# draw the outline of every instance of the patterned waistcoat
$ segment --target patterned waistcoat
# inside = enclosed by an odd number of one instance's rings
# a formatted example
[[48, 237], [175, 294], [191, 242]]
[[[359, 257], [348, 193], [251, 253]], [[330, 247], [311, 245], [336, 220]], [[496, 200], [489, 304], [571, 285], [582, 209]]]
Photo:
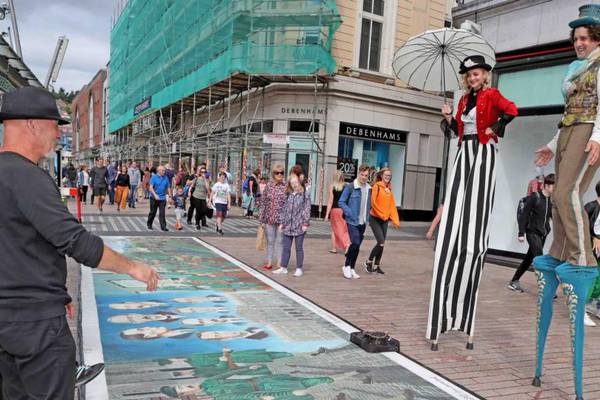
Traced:
[[597, 59], [590, 68], [586, 71], [574, 81], [575, 88], [572, 93], [567, 99], [564, 114], [562, 121], [562, 126], [569, 126], [584, 123], [591, 123], [595, 122], [597, 112], [598, 102], [597, 76], [600, 63]]

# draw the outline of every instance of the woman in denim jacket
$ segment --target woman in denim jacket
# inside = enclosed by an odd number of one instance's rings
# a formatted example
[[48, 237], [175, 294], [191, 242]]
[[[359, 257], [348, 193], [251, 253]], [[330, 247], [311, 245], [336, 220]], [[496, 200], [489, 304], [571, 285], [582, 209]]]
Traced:
[[298, 176], [294, 175], [290, 175], [286, 190], [287, 198], [281, 214], [280, 229], [283, 235], [282, 242], [282, 250], [281, 267], [272, 273], [279, 274], [288, 274], [288, 265], [291, 253], [292, 242], [295, 241], [296, 255], [296, 269], [294, 276], [298, 277], [302, 276], [303, 272], [302, 268], [304, 259], [303, 244], [305, 234], [308, 229], [310, 222], [311, 201], [310, 196], [306, 191], [300, 182]]

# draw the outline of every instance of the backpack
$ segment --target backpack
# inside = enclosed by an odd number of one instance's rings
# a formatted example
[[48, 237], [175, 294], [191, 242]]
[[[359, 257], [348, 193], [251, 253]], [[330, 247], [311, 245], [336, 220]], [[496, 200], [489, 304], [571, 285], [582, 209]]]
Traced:
[[526, 196], [520, 199], [518, 203], [517, 212], [517, 223], [519, 223], [524, 217], [524, 210], [527, 200], [530, 196], [534, 196], [535, 196], [536, 200], [536, 207], [538, 203], [540, 199], [540, 197], [539, 192], [535, 192], [528, 196]]

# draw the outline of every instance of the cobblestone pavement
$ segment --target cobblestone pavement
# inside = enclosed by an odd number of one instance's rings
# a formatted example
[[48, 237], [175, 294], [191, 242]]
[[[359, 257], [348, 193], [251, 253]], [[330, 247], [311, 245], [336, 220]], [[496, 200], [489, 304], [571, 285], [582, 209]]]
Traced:
[[[270, 281], [246, 266], [238, 264], [192, 238], [146, 237], [106, 237], [106, 244], [131, 257], [152, 264], [162, 275], [158, 292], [150, 293], [127, 276], [97, 271], [85, 279], [93, 280], [104, 357], [109, 399], [138, 399], [239, 400], [243, 399], [270, 400], [354, 399], [443, 400], [458, 399], [473, 400], [477, 398], [434, 375], [396, 353], [369, 354], [348, 341], [352, 327], [312, 305], [305, 307], [302, 299], [283, 288], [273, 288]], [[90, 317], [95, 310], [86, 310], [82, 312]], [[93, 347], [92, 343], [84, 343], [84, 347]]]

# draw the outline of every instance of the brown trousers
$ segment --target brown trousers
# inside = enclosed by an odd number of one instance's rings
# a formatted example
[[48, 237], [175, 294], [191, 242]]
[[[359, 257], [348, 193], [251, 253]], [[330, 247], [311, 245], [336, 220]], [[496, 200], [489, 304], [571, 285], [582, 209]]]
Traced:
[[128, 196], [129, 192], [129, 188], [127, 187], [121, 186], [117, 186], [116, 189], [115, 201], [120, 209], [125, 209], [127, 205]]
[[562, 128], [559, 136], [556, 153], [556, 182], [552, 196], [553, 206], [553, 225], [554, 239], [550, 251], [550, 255], [559, 260], [580, 266], [597, 266], [597, 262], [592, 252], [589, 223], [581, 198], [588, 188], [600, 164], [598, 161], [593, 167], [588, 164], [588, 154], [585, 150], [593, 129], [593, 124], [580, 124]]

